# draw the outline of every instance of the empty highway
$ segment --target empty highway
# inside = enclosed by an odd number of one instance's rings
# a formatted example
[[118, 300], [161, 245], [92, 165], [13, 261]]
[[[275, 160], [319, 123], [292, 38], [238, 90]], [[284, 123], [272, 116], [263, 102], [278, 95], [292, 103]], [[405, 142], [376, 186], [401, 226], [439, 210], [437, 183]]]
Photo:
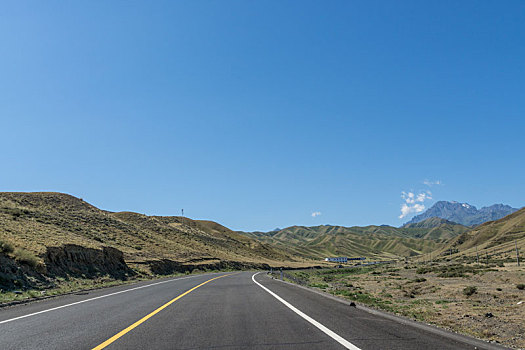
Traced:
[[263, 273], [240, 272], [196, 275], [110, 288], [71, 295], [0, 309], [0, 349], [259, 349], [441, 349], [501, 349], [501, 347], [465, 337], [415, 326], [357, 308], [299, 287], [271, 279]]

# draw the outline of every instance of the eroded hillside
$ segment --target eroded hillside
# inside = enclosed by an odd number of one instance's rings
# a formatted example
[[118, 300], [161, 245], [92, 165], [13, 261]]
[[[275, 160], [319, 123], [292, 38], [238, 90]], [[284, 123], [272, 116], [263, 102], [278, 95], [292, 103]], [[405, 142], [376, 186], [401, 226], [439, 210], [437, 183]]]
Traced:
[[293, 226], [281, 230], [268, 232], [242, 233], [248, 236], [263, 242], [292, 251], [296, 254], [309, 258], [319, 259], [328, 256], [340, 255], [353, 256], [362, 256], [372, 259], [392, 259], [423, 254], [445, 247], [445, 240], [458, 235], [469, 229], [463, 226], [444, 222], [432, 227], [406, 227], [399, 228], [388, 226], [349, 227], [326, 225], [308, 227], [302, 226]]
[[[4, 262], [0, 274], [6, 285], [20, 278], [20, 285], [29, 284], [19, 274], [31, 277], [34, 283], [45, 280], [45, 276], [68, 273], [79, 276], [104, 275], [110, 274], [113, 267], [120, 276], [128, 276], [133, 273], [127, 267], [159, 273], [170, 273], [200, 266], [207, 268], [282, 266], [292, 266], [307, 265], [312, 263], [298, 258], [291, 253], [241, 235], [213, 222], [192, 220], [187, 218], [152, 216], [128, 212], [115, 213], [101, 210], [79, 198], [59, 193], [0, 193], [0, 255]], [[110, 250], [111, 256], [122, 257], [116, 259], [106, 259]], [[120, 259], [126, 267], [120, 266]]]

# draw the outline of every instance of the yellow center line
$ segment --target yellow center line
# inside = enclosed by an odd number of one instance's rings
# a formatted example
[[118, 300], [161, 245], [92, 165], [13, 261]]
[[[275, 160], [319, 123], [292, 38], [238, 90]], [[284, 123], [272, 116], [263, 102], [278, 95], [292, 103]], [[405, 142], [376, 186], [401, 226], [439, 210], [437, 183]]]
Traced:
[[232, 274], [223, 275], [218, 277], [212, 278], [192, 288], [176, 297], [139, 320], [123, 330], [113, 336], [99, 345], [93, 348], [92, 350], [98, 350], [103, 349], [124, 335], [129, 332], [155, 315], [179, 299], [195, 290], [200, 287], [214, 280], [228, 276], [234, 275]]

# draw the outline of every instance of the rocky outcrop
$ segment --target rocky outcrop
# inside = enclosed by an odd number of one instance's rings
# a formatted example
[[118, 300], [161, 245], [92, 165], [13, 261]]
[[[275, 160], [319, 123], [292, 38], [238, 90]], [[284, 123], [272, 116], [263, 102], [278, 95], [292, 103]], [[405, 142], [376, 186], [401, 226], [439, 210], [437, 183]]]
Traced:
[[48, 247], [46, 252], [43, 257], [48, 275], [55, 276], [70, 276], [86, 278], [91, 278], [108, 275], [116, 279], [126, 279], [136, 273], [125, 263], [123, 254], [120, 250], [106, 246], [102, 250], [83, 247], [78, 245], [68, 244], [60, 247]]

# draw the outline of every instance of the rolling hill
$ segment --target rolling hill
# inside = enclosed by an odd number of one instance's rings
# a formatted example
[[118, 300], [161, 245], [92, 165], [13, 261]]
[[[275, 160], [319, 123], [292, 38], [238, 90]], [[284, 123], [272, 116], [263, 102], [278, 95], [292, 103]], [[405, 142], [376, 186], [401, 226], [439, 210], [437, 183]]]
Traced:
[[30, 265], [45, 274], [65, 274], [72, 273], [82, 276], [110, 273], [119, 274], [112, 268], [119, 269], [121, 275], [133, 273], [130, 269], [167, 273], [202, 267], [207, 268], [235, 266], [240, 267], [309, 265], [309, 263], [287, 251], [239, 234], [217, 223], [174, 216], [150, 216], [129, 212], [111, 212], [99, 209], [83, 200], [66, 194], [42, 192], [38, 193], [0, 193], [0, 270], [0, 282], [22, 267], [26, 268]]
[[455, 252], [455, 255], [460, 255], [473, 256], [480, 253], [484, 255], [486, 251], [490, 255], [496, 254], [511, 257], [515, 256], [515, 244], [517, 244], [522, 253], [525, 248], [525, 207], [501, 219], [485, 223], [471, 230], [464, 233], [453, 239], [444, 247], [440, 251], [442, 254], [450, 249]]
[[428, 229], [428, 231], [424, 231], [415, 235], [416, 238], [435, 239], [450, 239], [470, 230], [471, 228], [441, 218], [435, 217], [431, 217], [420, 222], [409, 224], [405, 224], [402, 228]]
[[469, 228], [449, 222], [442, 222], [436, 226], [430, 227], [407, 227], [397, 228], [385, 225], [381, 226], [349, 227], [326, 225], [309, 227], [299, 226], [293, 226], [278, 231], [245, 233], [243, 234], [258, 240], [293, 252], [297, 255], [303, 256], [307, 258], [318, 259], [328, 256], [340, 255], [353, 256], [363, 256], [373, 259], [388, 259], [423, 254], [443, 247], [445, 240], [465, 232]]

